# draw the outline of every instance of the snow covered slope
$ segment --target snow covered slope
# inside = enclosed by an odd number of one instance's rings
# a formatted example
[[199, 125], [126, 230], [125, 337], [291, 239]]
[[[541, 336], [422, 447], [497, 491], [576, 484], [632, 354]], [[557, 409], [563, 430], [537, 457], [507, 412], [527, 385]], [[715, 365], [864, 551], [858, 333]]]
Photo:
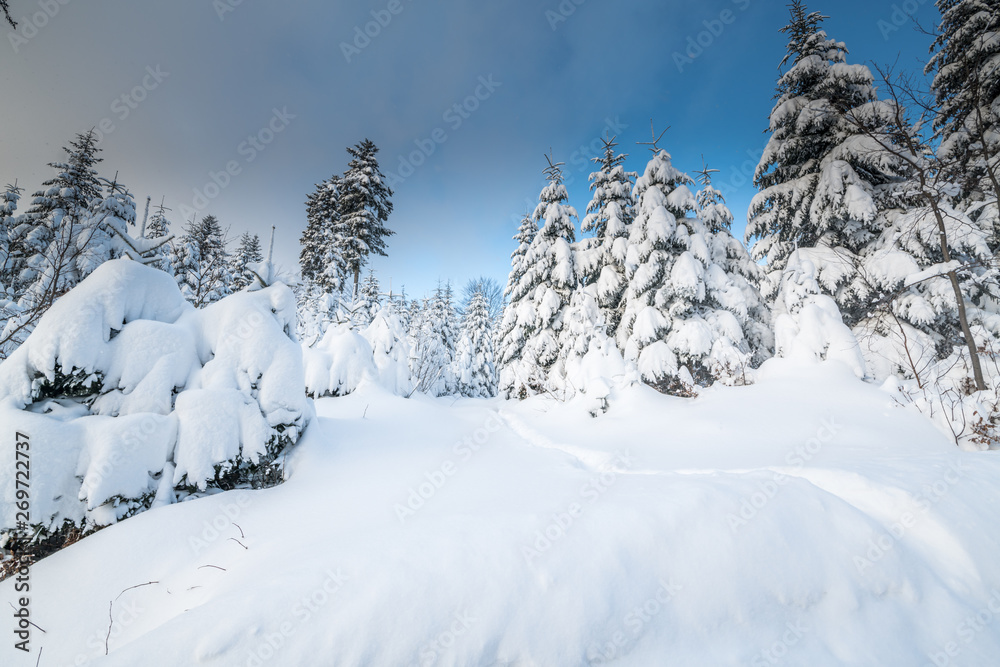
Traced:
[[[888, 395], [855, 379], [847, 367], [832, 362], [804, 370], [773, 360], [755, 387], [712, 389], [696, 400], [672, 399], [640, 387], [611, 395], [609, 413], [594, 420], [585, 398], [561, 405], [542, 398], [521, 402], [396, 397], [365, 386], [351, 396], [318, 401], [319, 416], [289, 462], [290, 481], [262, 492], [237, 491], [152, 510], [87, 538], [33, 567], [32, 619], [47, 632], [32, 637], [45, 650], [40, 664], [121, 666], [510, 665], [989, 665], [1000, 664], [1000, 525], [1000, 462], [994, 453], [961, 453], [918, 413], [892, 407]], [[0, 665], [36, 664], [5, 641], [0, 646]], [[0, 584], [4, 602], [13, 598], [12, 580]]]

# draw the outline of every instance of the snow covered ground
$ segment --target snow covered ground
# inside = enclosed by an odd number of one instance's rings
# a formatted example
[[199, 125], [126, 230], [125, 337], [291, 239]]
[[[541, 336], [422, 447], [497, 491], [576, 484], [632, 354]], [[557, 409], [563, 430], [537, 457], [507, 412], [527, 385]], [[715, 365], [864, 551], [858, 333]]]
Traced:
[[[609, 413], [593, 419], [585, 397], [563, 405], [542, 397], [524, 401], [398, 398], [373, 387], [317, 403], [318, 415], [288, 463], [288, 482], [261, 492], [236, 491], [155, 509], [100, 531], [32, 568], [35, 644], [44, 647], [40, 665], [174, 666], [453, 665], [991, 665], [1000, 664], [1000, 462], [994, 453], [962, 453], [917, 412], [892, 406], [889, 394], [855, 379], [848, 367], [832, 362], [804, 369], [779, 360], [768, 363], [755, 387], [711, 389], [695, 400], [668, 398], [641, 386], [612, 394]], [[7, 641], [0, 644], [0, 665], [36, 664]], [[4, 602], [14, 597], [10, 579], [0, 585]]]

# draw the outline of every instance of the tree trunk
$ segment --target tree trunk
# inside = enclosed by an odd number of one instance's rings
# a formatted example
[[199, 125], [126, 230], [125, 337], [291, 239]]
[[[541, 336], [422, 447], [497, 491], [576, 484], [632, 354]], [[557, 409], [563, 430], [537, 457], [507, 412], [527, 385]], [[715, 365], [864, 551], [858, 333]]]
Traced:
[[[984, 378], [975, 341], [968, 323], [967, 313], [959, 280], [956, 272], [952, 269], [947, 275], [952, 285], [957, 303], [960, 324], [970, 356], [974, 378], [977, 390], [981, 391], [987, 388]], [[937, 203], [932, 197], [928, 198], [939, 229], [939, 240], [944, 263], [951, 262], [946, 229], [943, 218]]]

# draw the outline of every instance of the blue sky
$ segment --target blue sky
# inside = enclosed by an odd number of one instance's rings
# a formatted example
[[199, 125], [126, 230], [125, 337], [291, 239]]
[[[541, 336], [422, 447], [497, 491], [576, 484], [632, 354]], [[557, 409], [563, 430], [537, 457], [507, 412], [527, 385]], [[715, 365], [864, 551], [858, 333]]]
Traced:
[[[505, 280], [516, 224], [542, 188], [547, 151], [565, 163], [571, 199], [582, 215], [589, 199], [586, 180], [599, 138], [611, 127], [635, 172], [644, 169], [650, 118], [658, 131], [670, 126], [661, 144], [689, 174], [707, 160], [736, 217], [734, 232], [741, 237], [753, 188], [749, 181], [766, 139], [764, 131], [786, 39], [778, 31], [788, 17], [784, 3], [759, 0], [658, 1], [558, 0], [491, 2], [408, 0], [264, 3], [257, 0], [101, 0], [94, 2], [11, 0], [13, 16], [27, 19], [0, 49], [0, 182], [18, 180], [31, 192], [52, 173], [45, 163], [62, 158], [60, 148], [77, 132], [104, 127], [102, 174], [119, 173], [143, 207], [146, 196], [165, 201], [176, 229], [183, 223], [180, 212], [214, 213], [237, 236], [246, 229], [265, 235], [276, 225], [276, 257], [288, 268], [296, 264], [306, 196], [318, 182], [346, 168], [345, 148], [368, 136], [380, 146], [383, 171], [397, 175], [388, 257], [373, 261], [380, 280], [419, 296], [443, 278], [460, 284], [480, 273]], [[915, 31], [909, 17], [930, 28], [938, 15], [930, 0], [889, 3], [849, 0], [809, 6], [830, 16], [825, 25], [830, 36], [847, 43], [853, 62], [892, 63], [917, 71], [926, 60], [930, 38]]]

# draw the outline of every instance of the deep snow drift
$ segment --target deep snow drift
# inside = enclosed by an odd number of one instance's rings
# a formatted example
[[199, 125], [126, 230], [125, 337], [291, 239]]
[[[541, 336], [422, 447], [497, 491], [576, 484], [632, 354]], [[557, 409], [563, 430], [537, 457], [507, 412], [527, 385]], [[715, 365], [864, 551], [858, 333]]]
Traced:
[[[33, 567], [32, 619], [47, 632], [32, 635], [46, 665], [173, 666], [438, 665], [984, 665], [1000, 663], [1000, 526], [995, 516], [1000, 468], [994, 453], [961, 452], [915, 410], [895, 407], [889, 394], [857, 380], [847, 367], [835, 362], [803, 368], [781, 360], [766, 363], [757, 386], [708, 390], [697, 400], [667, 398], [641, 386], [611, 393], [608, 413], [592, 419], [586, 397], [562, 405], [544, 397], [518, 402], [394, 397], [365, 383], [351, 396], [318, 400], [318, 415], [288, 462], [289, 481], [266, 491], [234, 491], [152, 510], [91, 536]], [[0, 665], [35, 664], [5, 641], [0, 647]], [[12, 580], [0, 584], [4, 601], [13, 599]]]

